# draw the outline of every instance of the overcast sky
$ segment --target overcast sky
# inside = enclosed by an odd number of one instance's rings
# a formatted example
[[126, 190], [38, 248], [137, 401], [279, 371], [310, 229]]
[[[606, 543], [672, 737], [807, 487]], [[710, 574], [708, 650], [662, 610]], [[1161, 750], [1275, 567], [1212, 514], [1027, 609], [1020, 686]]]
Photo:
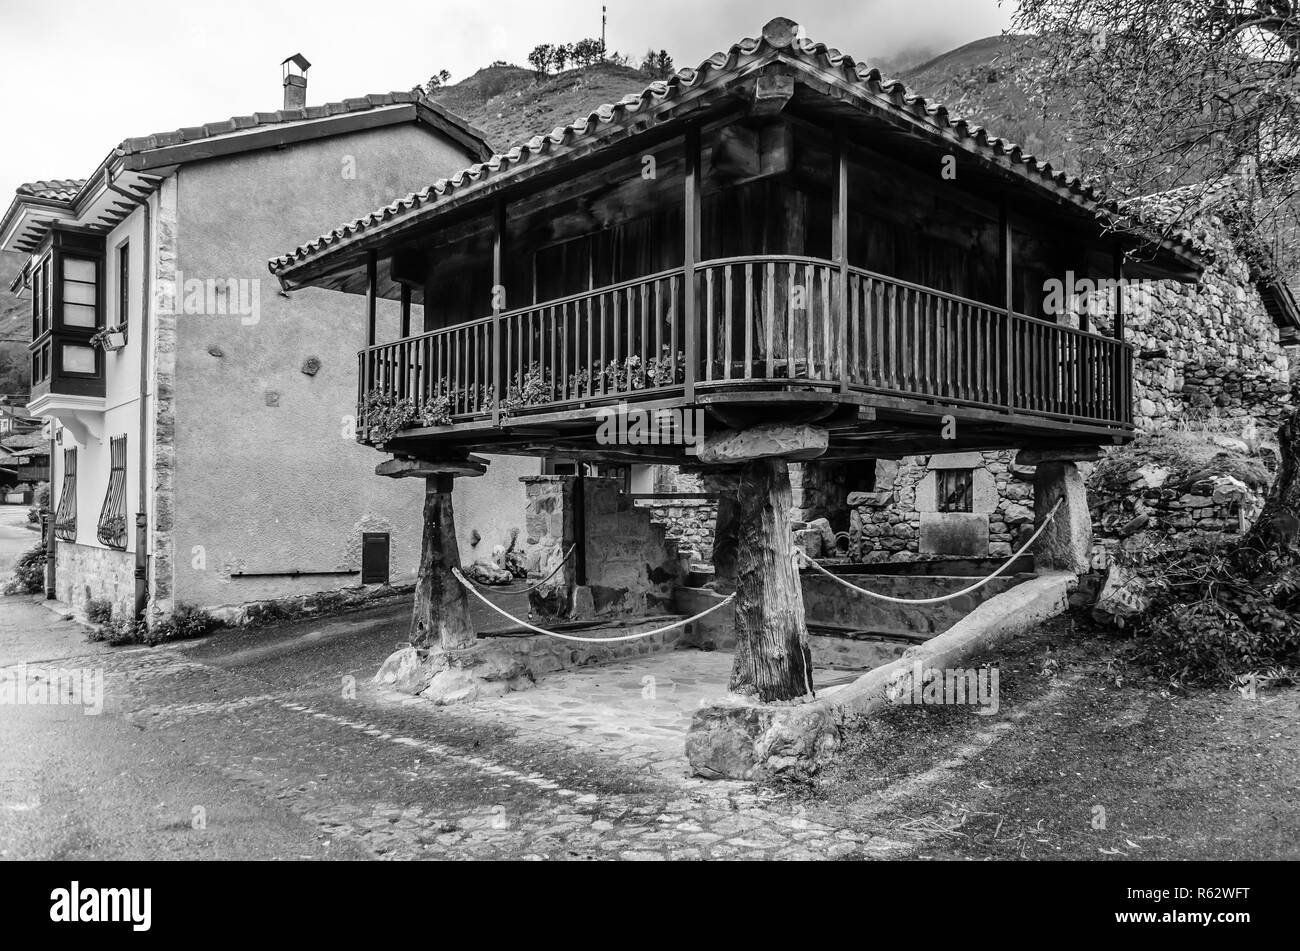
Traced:
[[[40, 178], [86, 178], [112, 147], [125, 138], [281, 107], [280, 61], [299, 51], [311, 61], [307, 102], [313, 104], [414, 86], [442, 67], [457, 80], [498, 58], [523, 64], [529, 49], [541, 42], [567, 42], [600, 34], [599, 0], [492, 0], [450, 3], [439, 0], [118, 0], [0, 0], [0, 90], [6, 118], [6, 146], [0, 149], [0, 209], [6, 206], [18, 184]], [[608, 48], [640, 55], [649, 47], [668, 49], [679, 66], [692, 65], [743, 37], [756, 35], [770, 17], [783, 14], [803, 24], [809, 36], [864, 59], [917, 48], [943, 50], [1003, 30], [1010, 10], [993, 0], [608, 0]]]

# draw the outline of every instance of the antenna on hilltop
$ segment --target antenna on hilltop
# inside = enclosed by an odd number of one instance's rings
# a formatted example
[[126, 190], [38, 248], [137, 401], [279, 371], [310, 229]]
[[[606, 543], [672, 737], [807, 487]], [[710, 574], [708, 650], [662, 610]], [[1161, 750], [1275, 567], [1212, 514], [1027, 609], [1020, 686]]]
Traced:
[[602, 3], [602, 21], [601, 44], [601, 59], [604, 60], [606, 51], [606, 39], [607, 7]]

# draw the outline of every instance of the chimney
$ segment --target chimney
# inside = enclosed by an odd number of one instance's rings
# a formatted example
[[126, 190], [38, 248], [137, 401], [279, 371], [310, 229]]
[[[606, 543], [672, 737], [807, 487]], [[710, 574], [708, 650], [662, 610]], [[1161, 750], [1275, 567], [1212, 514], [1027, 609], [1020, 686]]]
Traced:
[[307, 78], [306, 73], [312, 64], [300, 53], [296, 53], [282, 61], [283, 81], [283, 110], [300, 110], [306, 107], [306, 94]]

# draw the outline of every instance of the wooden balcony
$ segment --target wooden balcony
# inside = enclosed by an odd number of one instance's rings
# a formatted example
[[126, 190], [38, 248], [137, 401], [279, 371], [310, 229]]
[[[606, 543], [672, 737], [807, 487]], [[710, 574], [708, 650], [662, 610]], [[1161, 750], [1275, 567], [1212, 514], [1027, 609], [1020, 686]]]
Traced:
[[[369, 392], [422, 405], [447, 403], [443, 424], [412, 428], [391, 439], [385, 449], [426, 451], [430, 443], [499, 452], [536, 443], [539, 422], [572, 440], [595, 428], [594, 408], [614, 404], [719, 408], [727, 404], [779, 415], [796, 404], [827, 404], [851, 409], [835, 418], [863, 454], [1023, 445], [1034, 437], [1057, 442], [1107, 442], [1126, 439], [1131, 431], [1131, 347], [1123, 342], [825, 259], [768, 254], [697, 263], [694, 301], [687, 299], [683, 267], [367, 348], [360, 353], [359, 432], [366, 435], [365, 398]], [[960, 438], [941, 440], [936, 420], [946, 415], [958, 420]]]

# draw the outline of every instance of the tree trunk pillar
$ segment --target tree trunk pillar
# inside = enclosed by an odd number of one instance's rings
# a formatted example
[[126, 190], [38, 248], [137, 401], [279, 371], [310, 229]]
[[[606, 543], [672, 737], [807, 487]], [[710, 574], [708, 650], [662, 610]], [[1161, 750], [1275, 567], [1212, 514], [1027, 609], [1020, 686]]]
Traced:
[[451, 571], [461, 568], [455, 527], [452, 497], [454, 478], [451, 474], [437, 474], [427, 478], [423, 520], [422, 548], [409, 639], [416, 648], [428, 648], [436, 645], [445, 650], [460, 650], [475, 646], [477, 637], [470, 618], [468, 593]]
[[729, 689], [765, 702], [793, 700], [812, 693], [812, 674], [800, 577], [795, 565], [790, 523], [791, 493], [787, 460], [767, 457], [740, 466], [735, 506], [736, 623], [737, 645]]

